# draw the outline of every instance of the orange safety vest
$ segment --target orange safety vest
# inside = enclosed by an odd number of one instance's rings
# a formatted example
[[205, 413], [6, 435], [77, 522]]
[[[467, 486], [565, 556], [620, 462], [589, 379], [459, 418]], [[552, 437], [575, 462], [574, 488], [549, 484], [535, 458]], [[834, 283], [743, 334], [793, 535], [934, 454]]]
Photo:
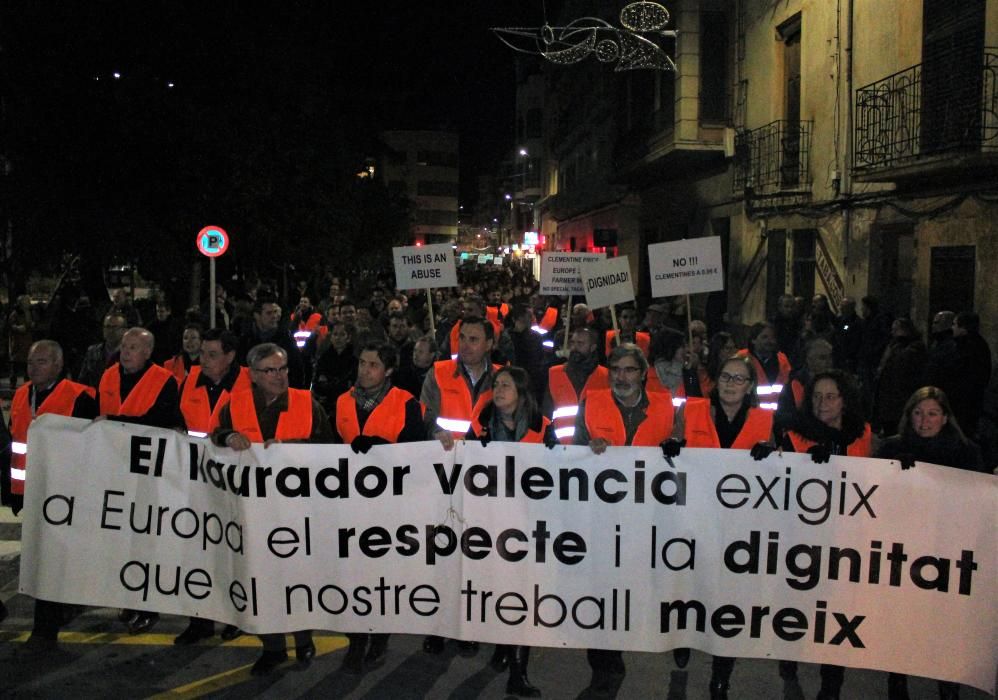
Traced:
[[[848, 445], [847, 450], [847, 456], [856, 457], [870, 457], [872, 449], [872, 433], [870, 425], [867, 422], [862, 436]], [[804, 453], [811, 447], [817, 444], [817, 443], [806, 438], [794, 431], [787, 432], [795, 452]]]
[[[650, 345], [651, 339], [650, 334], [638, 330], [635, 334], [635, 342], [643, 352], [646, 358], [650, 358]], [[608, 358], [615, 346], [614, 341], [617, 335], [616, 331], [610, 330], [606, 332], [605, 345], [605, 353]]]
[[306, 320], [299, 320], [298, 326], [298, 330], [306, 331], [315, 331], [322, 319], [322, 316], [318, 313], [312, 313]]
[[[206, 387], [196, 385], [202, 368], [197, 365], [192, 367], [182, 390], [180, 398], [180, 408], [188, 428], [188, 433], [196, 437], [205, 437], [219, 426], [219, 415], [221, 410], [229, 401], [230, 394], [229, 390], [223, 390], [216, 403], [215, 408], [211, 408]], [[241, 367], [232, 391], [245, 390], [251, 390], [251, 382], [248, 367]]]
[[803, 403], [805, 386], [796, 378], [791, 381], [791, 389], [794, 399], [795, 407], [800, 408]]
[[[474, 406], [472, 406], [470, 391], [463, 375], [459, 370], [457, 360], [442, 360], [434, 363], [433, 372], [440, 391], [440, 404], [435, 425], [444, 430], [449, 430], [456, 439], [463, 439], [471, 425], [471, 418], [485, 406], [492, 397], [492, 389], [481, 392]], [[493, 372], [498, 371], [502, 366], [493, 364]]]
[[[163, 364], [163, 367], [172, 373], [179, 386], [184, 380], [187, 374], [187, 370], [184, 363], [182, 353], [166, 360]], [[192, 366], [192, 372], [194, 367]]]
[[748, 357], [752, 363], [756, 374], [757, 386], [756, 390], [760, 401], [760, 407], [769, 410], [775, 410], [784, 385], [788, 382], [792, 367], [786, 355], [781, 352], [777, 353], [779, 371], [773, 384], [769, 384], [768, 378], [759, 360], [747, 349], [741, 349], [736, 354], [740, 357]]
[[499, 307], [489, 306], [486, 307], [486, 314], [488, 319], [494, 323], [499, 323], [508, 316], [509, 311], [509, 307], [507, 303], [503, 302]]
[[[591, 439], [604, 438], [613, 446], [626, 446], [626, 431], [621, 414], [617, 406], [610, 389], [590, 391], [586, 403], [585, 423]], [[646, 392], [649, 403], [646, 418], [637, 429], [630, 446], [657, 446], [671, 436], [674, 418], [674, 409], [668, 392]]]
[[[306, 440], [311, 436], [313, 416], [312, 411], [312, 396], [308, 390], [288, 389], [288, 409], [280, 414], [274, 438], [280, 440]], [[229, 404], [233, 430], [245, 435], [251, 442], [260, 443], [264, 442], [255, 409], [252, 389], [232, 392], [229, 399]]]
[[[517, 442], [522, 443], [527, 443], [538, 444], [543, 443], [545, 434], [551, 422], [548, 418], [541, 416], [541, 425], [539, 430], [535, 430], [528, 428], [526, 434]], [[482, 428], [480, 421], [481, 411], [477, 411], [473, 417], [471, 423], [471, 430], [476, 437], [482, 435]]]
[[414, 398], [411, 393], [397, 387], [392, 387], [382, 400], [369, 415], [361, 432], [356, 409], [355, 390], [353, 386], [349, 391], [345, 392], [338, 397], [336, 405], [336, 428], [344, 443], [349, 444], [360, 435], [381, 437], [391, 443], [396, 443], [399, 435], [405, 427], [406, 403]]
[[[450, 350], [452, 357], [458, 353], [460, 328], [463, 322], [462, 320], [458, 320], [454, 325], [451, 330], [449, 338], [450, 346]], [[491, 323], [494, 329], [494, 337], [493, 342], [498, 343], [499, 337], [503, 330], [503, 326], [498, 320], [488, 319]]]
[[120, 382], [119, 363], [115, 363], [105, 371], [99, 383], [99, 398], [101, 415], [141, 416], [147, 414], [154, 404], [167, 380], [172, 380], [175, 376], [162, 366], [153, 364], [147, 369], [142, 377], [132, 389], [123, 404], [120, 399]]
[[552, 331], [556, 326], [558, 319], [558, 310], [554, 307], [548, 307], [539, 322], [535, 322], [533, 329], [537, 332], [544, 333]]
[[29, 396], [31, 383], [27, 382], [17, 389], [11, 403], [10, 431], [11, 435], [11, 492], [16, 495], [23, 494], [26, 473], [27, 439], [29, 425], [35, 417], [48, 413], [71, 417], [76, 400], [82, 392], [94, 397], [95, 389], [63, 378], [37, 409], [36, 414], [32, 416]]
[[596, 390], [609, 389], [609, 374], [606, 367], [598, 365], [589, 376], [580, 394], [576, 395], [574, 387], [566, 372], [565, 365], [557, 365], [549, 368], [549, 379], [548, 384], [553, 404], [552, 421], [555, 427], [555, 435], [562, 444], [572, 444], [575, 431], [575, 422], [580, 403], [585, 400], [589, 392]]
[[[713, 448], [721, 447], [714, 423], [711, 417], [711, 401], [705, 398], [689, 398], [684, 407], [684, 436], [688, 447]], [[729, 449], [751, 449], [756, 443], [769, 440], [772, 434], [773, 412], [752, 407], [748, 412], [744, 425]]]

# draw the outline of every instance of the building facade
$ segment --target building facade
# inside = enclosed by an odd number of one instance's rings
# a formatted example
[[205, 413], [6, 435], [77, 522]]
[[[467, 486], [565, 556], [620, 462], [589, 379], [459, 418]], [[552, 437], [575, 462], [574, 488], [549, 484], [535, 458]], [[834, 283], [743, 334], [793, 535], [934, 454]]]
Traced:
[[381, 139], [386, 149], [383, 166], [383, 177], [390, 191], [396, 194], [403, 194], [413, 203], [411, 232], [412, 244], [455, 243], [458, 233], [459, 205], [459, 143], [457, 133], [437, 131], [388, 131], [382, 133]]
[[[542, 229], [555, 249], [593, 249], [612, 241], [609, 253], [628, 254], [642, 295], [649, 293], [646, 251], [648, 243], [709, 235], [721, 236], [728, 283], [719, 306], [730, 323], [746, 325], [772, 314], [780, 294], [825, 294], [835, 308], [846, 297], [875, 296], [895, 316], [910, 316], [923, 331], [936, 310], [977, 310], [990, 346], [998, 347], [998, 299], [992, 273], [998, 262], [998, 0], [675, 0], [666, 3], [679, 37], [669, 49], [679, 72], [635, 71], [619, 73], [593, 59], [582, 65], [545, 67], [549, 102], [544, 139], [552, 156], [538, 206]], [[707, 298], [694, 298], [695, 308], [704, 313]]]

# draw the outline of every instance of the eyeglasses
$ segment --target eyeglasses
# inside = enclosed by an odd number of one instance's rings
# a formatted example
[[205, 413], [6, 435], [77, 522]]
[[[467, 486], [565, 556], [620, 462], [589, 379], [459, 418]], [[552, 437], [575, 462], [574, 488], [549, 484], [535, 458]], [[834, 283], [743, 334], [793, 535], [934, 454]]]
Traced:
[[832, 402], [837, 400], [841, 398], [841, 393], [828, 393], [824, 394], [818, 393], [812, 394], [812, 400], [814, 403], [827, 402]]
[[257, 368], [253, 368], [254, 371], [260, 372], [266, 375], [271, 377], [280, 374], [287, 374], [289, 370], [289, 365], [285, 365], [280, 367]]
[[629, 375], [634, 375], [641, 372], [641, 368], [634, 366], [611, 366], [608, 368], [610, 373], [621, 373]]
[[749, 382], [750, 378], [744, 375], [732, 374], [723, 371], [718, 377], [718, 381], [721, 383], [731, 383], [737, 386], [741, 386]]

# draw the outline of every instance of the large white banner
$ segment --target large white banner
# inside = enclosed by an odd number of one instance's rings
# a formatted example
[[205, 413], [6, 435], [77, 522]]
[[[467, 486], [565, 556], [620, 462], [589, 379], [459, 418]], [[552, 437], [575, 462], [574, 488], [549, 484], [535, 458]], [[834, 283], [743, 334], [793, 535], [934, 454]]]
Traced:
[[725, 656], [792, 659], [931, 675], [993, 691], [998, 645], [996, 521], [998, 489], [995, 477], [923, 464], [903, 473], [890, 461], [841, 458], [816, 466], [807, 455], [783, 454], [755, 463], [745, 451], [686, 449], [670, 467], [657, 448], [611, 448], [599, 457], [585, 447], [463, 443], [447, 453], [435, 442], [376, 447], [362, 456], [343, 446], [278, 445], [236, 453], [178, 433], [105, 421], [94, 423], [45, 414], [30, 429], [20, 591], [50, 600], [201, 616], [262, 633], [307, 629], [428, 633], [487, 642], [650, 651], [687, 647]]

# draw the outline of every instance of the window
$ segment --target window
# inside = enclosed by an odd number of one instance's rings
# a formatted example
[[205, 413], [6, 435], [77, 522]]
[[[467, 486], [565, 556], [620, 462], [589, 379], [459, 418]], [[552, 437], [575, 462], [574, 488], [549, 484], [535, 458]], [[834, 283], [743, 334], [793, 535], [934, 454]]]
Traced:
[[700, 121], [726, 122], [728, 115], [728, 98], [727, 94], [728, 74], [728, 28], [725, 13], [716, 11], [705, 11], [700, 14]]
[[419, 150], [417, 153], [417, 165], [427, 166], [448, 167], [458, 167], [458, 156], [456, 152], [450, 152], [430, 150]]

